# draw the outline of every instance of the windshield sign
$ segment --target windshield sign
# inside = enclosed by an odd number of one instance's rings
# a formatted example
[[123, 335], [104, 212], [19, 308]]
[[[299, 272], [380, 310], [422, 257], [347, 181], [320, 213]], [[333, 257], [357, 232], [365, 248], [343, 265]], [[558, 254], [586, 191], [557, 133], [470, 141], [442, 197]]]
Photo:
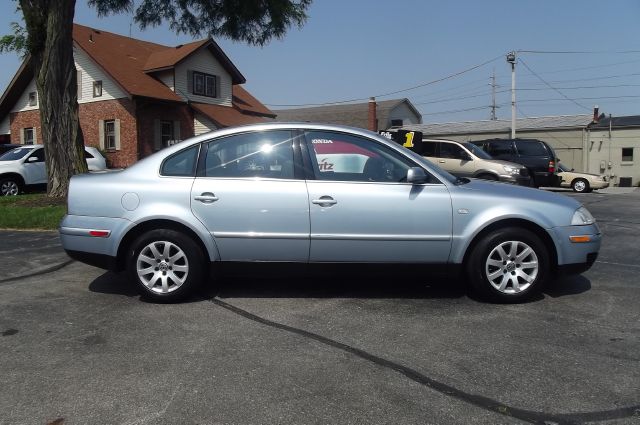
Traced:
[[4, 154], [5, 155], [0, 156], [0, 161], [11, 161], [18, 160], [24, 157], [34, 149], [32, 148], [16, 148], [14, 149], [9, 151]]

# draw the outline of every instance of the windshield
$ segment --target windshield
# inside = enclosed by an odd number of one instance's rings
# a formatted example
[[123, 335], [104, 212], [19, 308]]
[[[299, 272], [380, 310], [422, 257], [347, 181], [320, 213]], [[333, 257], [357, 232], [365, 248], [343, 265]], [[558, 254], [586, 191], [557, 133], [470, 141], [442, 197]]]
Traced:
[[466, 142], [461, 144], [470, 151], [476, 156], [479, 158], [484, 159], [493, 159], [491, 156], [479, 147], [473, 144]]
[[34, 149], [31, 147], [27, 148], [16, 148], [5, 153], [4, 155], [0, 156], [0, 161], [11, 161], [18, 160], [24, 157], [32, 151]]

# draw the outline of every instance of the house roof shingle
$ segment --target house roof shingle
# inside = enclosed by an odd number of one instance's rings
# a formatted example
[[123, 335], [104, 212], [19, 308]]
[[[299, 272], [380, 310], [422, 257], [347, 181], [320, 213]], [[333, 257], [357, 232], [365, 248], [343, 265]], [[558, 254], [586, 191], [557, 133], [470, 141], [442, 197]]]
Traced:
[[224, 106], [191, 102], [190, 104], [193, 109], [209, 118], [219, 127], [228, 127], [240, 125], [258, 123], [266, 121], [267, 117], [246, 114], [235, 108]]
[[[305, 108], [276, 110], [277, 117], [277, 121], [287, 121], [314, 122], [345, 125], [362, 128], [368, 128], [368, 102], [356, 103]], [[420, 117], [420, 115], [406, 98], [381, 101], [377, 101], [377, 118], [380, 123], [386, 123], [392, 110], [403, 102], [407, 102], [408, 106]]]
[[[446, 135], [478, 133], [485, 133], [508, 132], [511, 128], [511, 120], [484, 120], [482, 121], [455, 122], [412, 125], [403, 126], [403, 129], [416, 131], [420, 131], [425, 135]], [[545, 130], [563, 128], [585, 128], [592, 120], [592, 115], [585, 114], [583, 115], [555, 116], [524, 118], [520, 118], [516, 120], [516, 129], [519, 131], [526, 131]]]
[[[255, 123], [255, 116], [275, 117], [275, 114], [239, 85], [246, 81], [244, 77], [217, 44], [211, 38], [175, 47], [171, 47], [132, 38], [80, 25], [74, 23], [73, 36], [75, 45], [81, 49], [112, 79], [130, 96], [136, 96], [167, 101], [184, 103], [183, 99], [161, 82], [152, 76], [151, 72], [173, 67], [199, 49], [207, 48], [229, 73], [232, 79], [232, 107], [206, 108], [211, 111], [215, 110], [224, 115], [219, 121], [244, 123]], [[27, 57], [0, 99], [0, 118], [8, 113], [33, 77], [30, 58]], [[243, 122], [242, 116], [249, 117]]]

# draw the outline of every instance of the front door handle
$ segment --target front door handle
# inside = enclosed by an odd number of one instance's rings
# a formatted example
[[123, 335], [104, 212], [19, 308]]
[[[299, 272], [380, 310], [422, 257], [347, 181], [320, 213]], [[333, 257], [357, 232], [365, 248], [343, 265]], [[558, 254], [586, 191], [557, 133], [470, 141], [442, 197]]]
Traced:
[[214, 202], [218, 200], [219, 198], [214, 194], [210, 192], [205, 192], [200, 195], [195, 196], [193, 200], [201, 201], [202, 203], [209, 204]]
[[439, 163], [444, 163], [447, 161], [443, 160], [439, 160]]
[[318, 199], [315, 199], [311, 201], [314, 204], [319, 205], [323, 207], [328, 207], [337, 204], [337, 201], [335, 200], [330, 196], [322, 196]]

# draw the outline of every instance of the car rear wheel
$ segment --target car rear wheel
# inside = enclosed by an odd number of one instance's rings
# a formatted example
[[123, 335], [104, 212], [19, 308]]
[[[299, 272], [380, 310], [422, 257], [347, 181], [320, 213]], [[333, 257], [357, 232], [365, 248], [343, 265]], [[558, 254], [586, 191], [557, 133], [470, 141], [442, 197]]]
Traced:
[[7, 177], [0, 179], [0, 196], [13, 196], [18, 195], [21, 191], [21, 187], [20, 183], [17, 179], [10, 177]]
[[581, 193], [590, 192], [590, 186], [587, 180], [583, 179], [575, 179], [572, 183], [572, 189], [576, 192]]
[[506, 228], [493, 231], [484, 236], [473, 249], [467, 264], [467, 273], [473, 288], [481, 295], [491, 300], [501, 302], [520, 302], [529, 298], [543, 287], [548, 276], [550, 263], [548, 250], [540, 238], [530, 231], [520, 228]]
[[165, 302], [174, 302], [182, 300], [194, 291], [203, 279], [205, 266], [205, 258], [199, 246], [189, 237], [177, 231], [166, 229], [156, 229], [143, 234], [133, 242], [128, 263], [128, 271], [132, 280], [136, 282], [138, 287], [143, 295], [156, 301]]

